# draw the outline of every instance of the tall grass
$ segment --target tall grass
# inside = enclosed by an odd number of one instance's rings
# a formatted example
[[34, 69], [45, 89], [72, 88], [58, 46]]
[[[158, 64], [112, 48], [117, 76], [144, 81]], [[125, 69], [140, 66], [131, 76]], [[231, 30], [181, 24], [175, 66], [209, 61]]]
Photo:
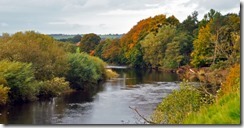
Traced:
[[219, 99], [217, 99], [215, 103], [209, 106], [202, 106], [200, 110], [197, 112], [190, 113], [189, 115], [184, 121], [185, 124], [240, 124], [240, 106], [240, 66], [241, 65], [237, 64], [231, 68], [229, 73], [226, 77], [226, 81], [222, 84], [221, 89], [219, 95], [218, 94]]
[[224, 96], [219, 99], [219, 101], [214, 104], [210, 106], [205, 106], [200, 109], [200, 111], [192, 113], [184, 120], [184, 124], [240, 124], [240, 93], [231, 93], [229, 94]]

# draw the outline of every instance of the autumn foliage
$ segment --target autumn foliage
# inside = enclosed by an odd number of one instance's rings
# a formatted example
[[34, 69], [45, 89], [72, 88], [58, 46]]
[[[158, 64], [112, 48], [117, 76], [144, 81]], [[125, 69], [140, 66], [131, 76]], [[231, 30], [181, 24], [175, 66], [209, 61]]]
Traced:
[[231, 68], [228, 75], [227, 74], [226, 80], [223, 84], [221, 88], [221, 89], [224, 94], [232, 92], [235, 92], [240, 89], [240, 64], [236, 64], [232, 67]]
[[[57, 41], [51, 37], [43, 34], [37, 33], [33, 31], [28, 31], [24, 32], [18, 32], [12, 35], [7, 34], [3, 34], [0, 38], [0, 105], [4, 105], [7, 103], [18, 103], [27, 102], [44, 98], [51, 98], [59, 95], [65, 92], [70, 90], [75, 82], [81, 83], [83, 84], [78, 86], [84, 86], [84, 84], [91, 83], [91, 84], [85, 86], [87, 86], [96, 84], [99, 80], [104, 80], [106, 75], [105, 66], [105, 62], [97, 58], [84, 53], [80, 53], [80, 50], [76, 50], [77, 53], [75, 53], [75, 45], [73, 44], [65, 43]], [[94, 55], [94, 48], [96, 44], [100, 41], [100, 37], [94, 34], [89, 34], [83, 38], [83, 43], [91, 44], [87, 47], [83, 47]], [[92, 43], [89, 43], [89, 41], [97, 41]], [[79, 57], [74, 58], [75, 55]]]

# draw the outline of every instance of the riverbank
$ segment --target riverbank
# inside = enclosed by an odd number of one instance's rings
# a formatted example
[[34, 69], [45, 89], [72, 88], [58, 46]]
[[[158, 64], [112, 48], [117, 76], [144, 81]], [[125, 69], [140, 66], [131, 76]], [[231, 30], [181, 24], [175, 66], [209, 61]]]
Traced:
[[196, 88], [188, 83], [187, 82], [183, 82], [180, 89], [173, 91], [173, 93], [168, 95], [157, 107], [152, 116], [152, 122], [155, 122], [157, 124], [216, 124], [240, 124], [240, 64], [236, 64], [226, 69], [211, 70], [210, 68], [198, 68], [200, 69], [185, 67], [181, 67], [178, 71], [183, 77], [186, 76], [186, 79], [192, 78], [194, 77], [204, 84], [202, 84], [201, 88]]
[[221, 69], [211, 69], [211, 67], [191, 68], [193, 67], [187, 66], [182, 66], [176, 70], [176, 72], [182, 79], [186, 79], [190, 81], [197, 81], [195, 80], [205, 83], [216, 84], [220, 84], [224, 82], [227, 75], [229, 71], [229, 68]]

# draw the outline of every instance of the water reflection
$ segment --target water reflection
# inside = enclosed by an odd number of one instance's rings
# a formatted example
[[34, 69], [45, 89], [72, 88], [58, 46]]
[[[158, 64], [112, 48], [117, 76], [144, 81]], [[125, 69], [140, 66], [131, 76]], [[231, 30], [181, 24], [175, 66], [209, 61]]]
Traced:
[[109, 80], [103, 84], [98, 86], [98, 88], [94, 89], [96, 91], [75, 92], [53, 99], [49, 101], [42, 101], [9, 107], [5, 109], [0, 109], [0, 123], [9, 124], [111, 124], [134, 123], [140, 123], [140, 119], [128, 106], [136, 107], [141, 113], [147, 117], [149, 117], [152, 112], [160, 101], [174, 89], [178, 89], [178, 84], [174, 82], [179, 80], [178, 79], [177, 75], [173, 73], [166, 73], [149, 70], [121, 69], [114, 69], [121, 75], [115, 79]]
[[178, 81], [179, 79], [176, 73], [164, 72], [152, 70], [140, 69], [125, 69], [127, 70], [123, 73], [126, 74], [126, 85], [132, 85], [145, 83], [149, 83], [153, 82], [162, 81], [169, 82]]

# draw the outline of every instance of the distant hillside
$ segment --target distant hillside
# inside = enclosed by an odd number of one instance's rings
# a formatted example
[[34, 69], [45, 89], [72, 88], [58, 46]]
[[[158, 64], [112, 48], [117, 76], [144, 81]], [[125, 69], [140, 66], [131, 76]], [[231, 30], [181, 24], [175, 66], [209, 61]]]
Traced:
[[[49, 36], [50, 36], [57, 40], [67, 39], [72, 38], [78, 34], [75, 34], [70, 35], [64, 34], [49, 34]], [[108, 38], [112, 39], [119, 38], [123, 35], [121, 34], [106, 34], [102, 35], [98, 35], [103, 39]], [[79, 34], [80, 35], [82, 36], [82, 34]]]
[[72, 35], [60, 34], [49, 34], [49, 36], [50, 36], [57, 40], [64, 39], [72, 38], [76, 35]]

